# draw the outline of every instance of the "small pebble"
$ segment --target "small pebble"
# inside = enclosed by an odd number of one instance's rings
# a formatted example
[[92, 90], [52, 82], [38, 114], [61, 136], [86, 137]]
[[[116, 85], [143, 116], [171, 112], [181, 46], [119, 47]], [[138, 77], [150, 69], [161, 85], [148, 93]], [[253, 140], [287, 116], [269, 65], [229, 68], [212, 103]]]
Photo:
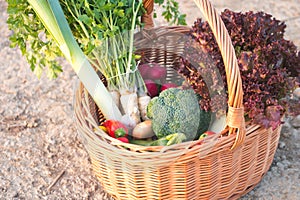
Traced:
[[282, 163], [285, 167], [288, 167], [290, 165], [292, 165], [290, 164], [292, 163], [287, 160], [283, 160]]
[[278, 161], [277, 166], [280, 170], [283, 170], [284, 169], [284, 165], [280, 162], [279, 163]]
[[289, 129], [291, 126], [290, 121], [292, 120], [289, 118], [285, 118], [283, 119], [284, 125], [283, 123], [282, 129]]
[[288, 138], [293, 134], [288, 130], [283, 132], [282, 133], [281, 135], [286, 138]]
[[280, 149], [284, 149], [286, 146], [285, 142], [281, 141], [279, 143], [279, 147]]
[[300, 149], [300, 144], [299, 143], [295, 143], [294, 145], [296, 149]]
[[15, 191], [15, 192], [12, 193], [12, 198], [17, 198], [19, 195], [19, 193]]
[[42, 195], [45, 196], [47, 195], [47, 193], [44, 189], [44, 191], [42, 191]]
[[[278, 171], [278, 167], [274, 166], [271, 168], [272, 172], [274, 172], [274, 173]], [[278, 164], [277, 163], [277, 165], [278, 165]]]
[[291, 131], [292, 133], [291, 137], [293, 138], [297, 138], [298, 136], [299, 134], [300, 136], [300, 129], [293, 129]]
[[299, 115], [292, 120], [291, 121], [291, 125], [295, 128], [300, 128], [300, 115]]
[[281, 158], [281, 160], [286, 160], [286, 156], [284, 155], [282, 155]]

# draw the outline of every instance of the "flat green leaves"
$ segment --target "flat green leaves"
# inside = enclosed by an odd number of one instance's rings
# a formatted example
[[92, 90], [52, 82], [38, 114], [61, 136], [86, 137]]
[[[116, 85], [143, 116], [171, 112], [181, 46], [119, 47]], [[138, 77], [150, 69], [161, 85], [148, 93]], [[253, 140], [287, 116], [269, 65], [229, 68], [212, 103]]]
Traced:
[[10, 35], [11, 47], [19, 47], [23, 56], [25, 56], [30, 66], [30, 69], [38, 76], [36, 77], [41, 77], [42, 73], [46, 67], [47, 71], [47, 76], [50, 78], [56, 78], [62, 70], [61, 66], [57, 63], [57, 58], [62, 55], [59, 49], [56, 44], [51, 41], [51, 37], [38, 18], [26, 0], [7, 0], [8, 4], [7, 11], [9, 15], [7, 20], [8, 28], [14, 32]]

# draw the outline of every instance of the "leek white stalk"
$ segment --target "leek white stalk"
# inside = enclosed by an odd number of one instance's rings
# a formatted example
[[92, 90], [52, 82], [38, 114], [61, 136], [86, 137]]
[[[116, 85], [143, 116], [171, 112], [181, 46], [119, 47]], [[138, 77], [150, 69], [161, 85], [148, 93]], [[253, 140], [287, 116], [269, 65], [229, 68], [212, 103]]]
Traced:
[[[115, 90], [110, 91], [109, 89], [109, 93], [111, 94], [113, 100], [119, 109], [120, 109], [120, 95], [119, 91]], [[121, 109], [120, 111], [122, 112]]]
[[108, 119], [121, 120], [121, 115], [120, 111], [114, 102], [110, 94], [92, 67], [84, 54], [75, 40], [63, 12], [58, 0], [27, 0], [41, 20], [45, 27], [53, 37], [60, 48], [62, 52], [66, 58], [71, 64], [74, 70], [85, 87], [92, 97], [95, 102], [101, 110], [105, 118]]

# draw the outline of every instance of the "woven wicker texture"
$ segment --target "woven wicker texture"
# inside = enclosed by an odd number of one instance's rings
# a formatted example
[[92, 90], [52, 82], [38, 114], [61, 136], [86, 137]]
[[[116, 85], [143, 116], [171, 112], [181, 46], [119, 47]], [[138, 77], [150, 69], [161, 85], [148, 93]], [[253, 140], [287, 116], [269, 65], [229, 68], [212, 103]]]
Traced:
[[[137, 200], [143, 199], [147, 200], [154, 199], [236, 199], [251, 190], [261, 179], [271, 165], [277, 147], [281, 126], [274, 130], [270, 129], [267, 130], [257, 125], [245, 124], [242, 104], [243, 96], [240, 74], [235, 55], [229, 36], [220, 18], [208, 0], [194, 0], [206, 17], [214, 33], [220, 48], [226, 68], [229, 99], [229, 107], [227, 115], [227, 127], [208, 142], [196, 141], [187, 142], [167, 147], [146, 147], [130, 144], [125, 144], [110, 137], [97, 127], [104, 119], [86, 91], [81, 84], [76, 92], [75, 107], [75, 114], [76, 124], [83, 143], [90, 156], [94, 171], [104, 189], [117, 199]], [[162, 42], [160, 47], [142, 49], [149, 61], [155, 61], [166, 67], [168, 72], [171, 71], [171, 66], [176, 64], [178, 55], [183, 49], [183, 44], [172, 44], [172, 41], [178, 41], [178, 35], [188, 31], [188, 27], [159, 27], [149, 31], [145, 31], [137, 35], [138, 40], [136, 46], [141, 47], [157, 38], [167, 42]], [[153, 9], [153, 0], [143, 0], [149, 17]], [[175, 75], [169, 72], [170, 79]], [[151, 27], [151, 21], [147, 24]]]
[[145, 23], [145, 27], [146, 29], [148, 28], [152, 28], [154, 25], [152, 14], [154, 6], [153, 1], [154, 0], [143, 0], [143, 4], [146, 11], [146, 12], [143, 16], [141, 20], [142, 20], [143, 23]]

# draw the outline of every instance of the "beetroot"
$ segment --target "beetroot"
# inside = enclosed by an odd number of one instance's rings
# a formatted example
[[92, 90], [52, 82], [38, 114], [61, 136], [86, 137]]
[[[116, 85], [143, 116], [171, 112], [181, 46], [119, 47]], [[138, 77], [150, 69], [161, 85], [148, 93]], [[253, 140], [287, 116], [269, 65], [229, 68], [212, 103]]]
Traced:
[[178, 87], [176, 84], [172, 83], [166, 83], [161, 86], [161, 91], [165, 90], [169, 88], [174, 88]]
[[148, 75], [147, 75], [149, 79], [155, 80], [159, 80], [164, 81], [166, 78], [167, 73], [166, 68], [159, 65], [159, 64], [155, 64], [147, 71]]
[[138, 68], [143, 79], [146, 79], [150, 70], [149, 69], [151, 68], [149, 64], [142, 64], [138, 66]]
[[154, 81], [147, 79], [144, 81], [148, 91], [148, 95], [149, 94], [151, 98], [157, 96], [159, 94], [159, 90], [157, 85]]

